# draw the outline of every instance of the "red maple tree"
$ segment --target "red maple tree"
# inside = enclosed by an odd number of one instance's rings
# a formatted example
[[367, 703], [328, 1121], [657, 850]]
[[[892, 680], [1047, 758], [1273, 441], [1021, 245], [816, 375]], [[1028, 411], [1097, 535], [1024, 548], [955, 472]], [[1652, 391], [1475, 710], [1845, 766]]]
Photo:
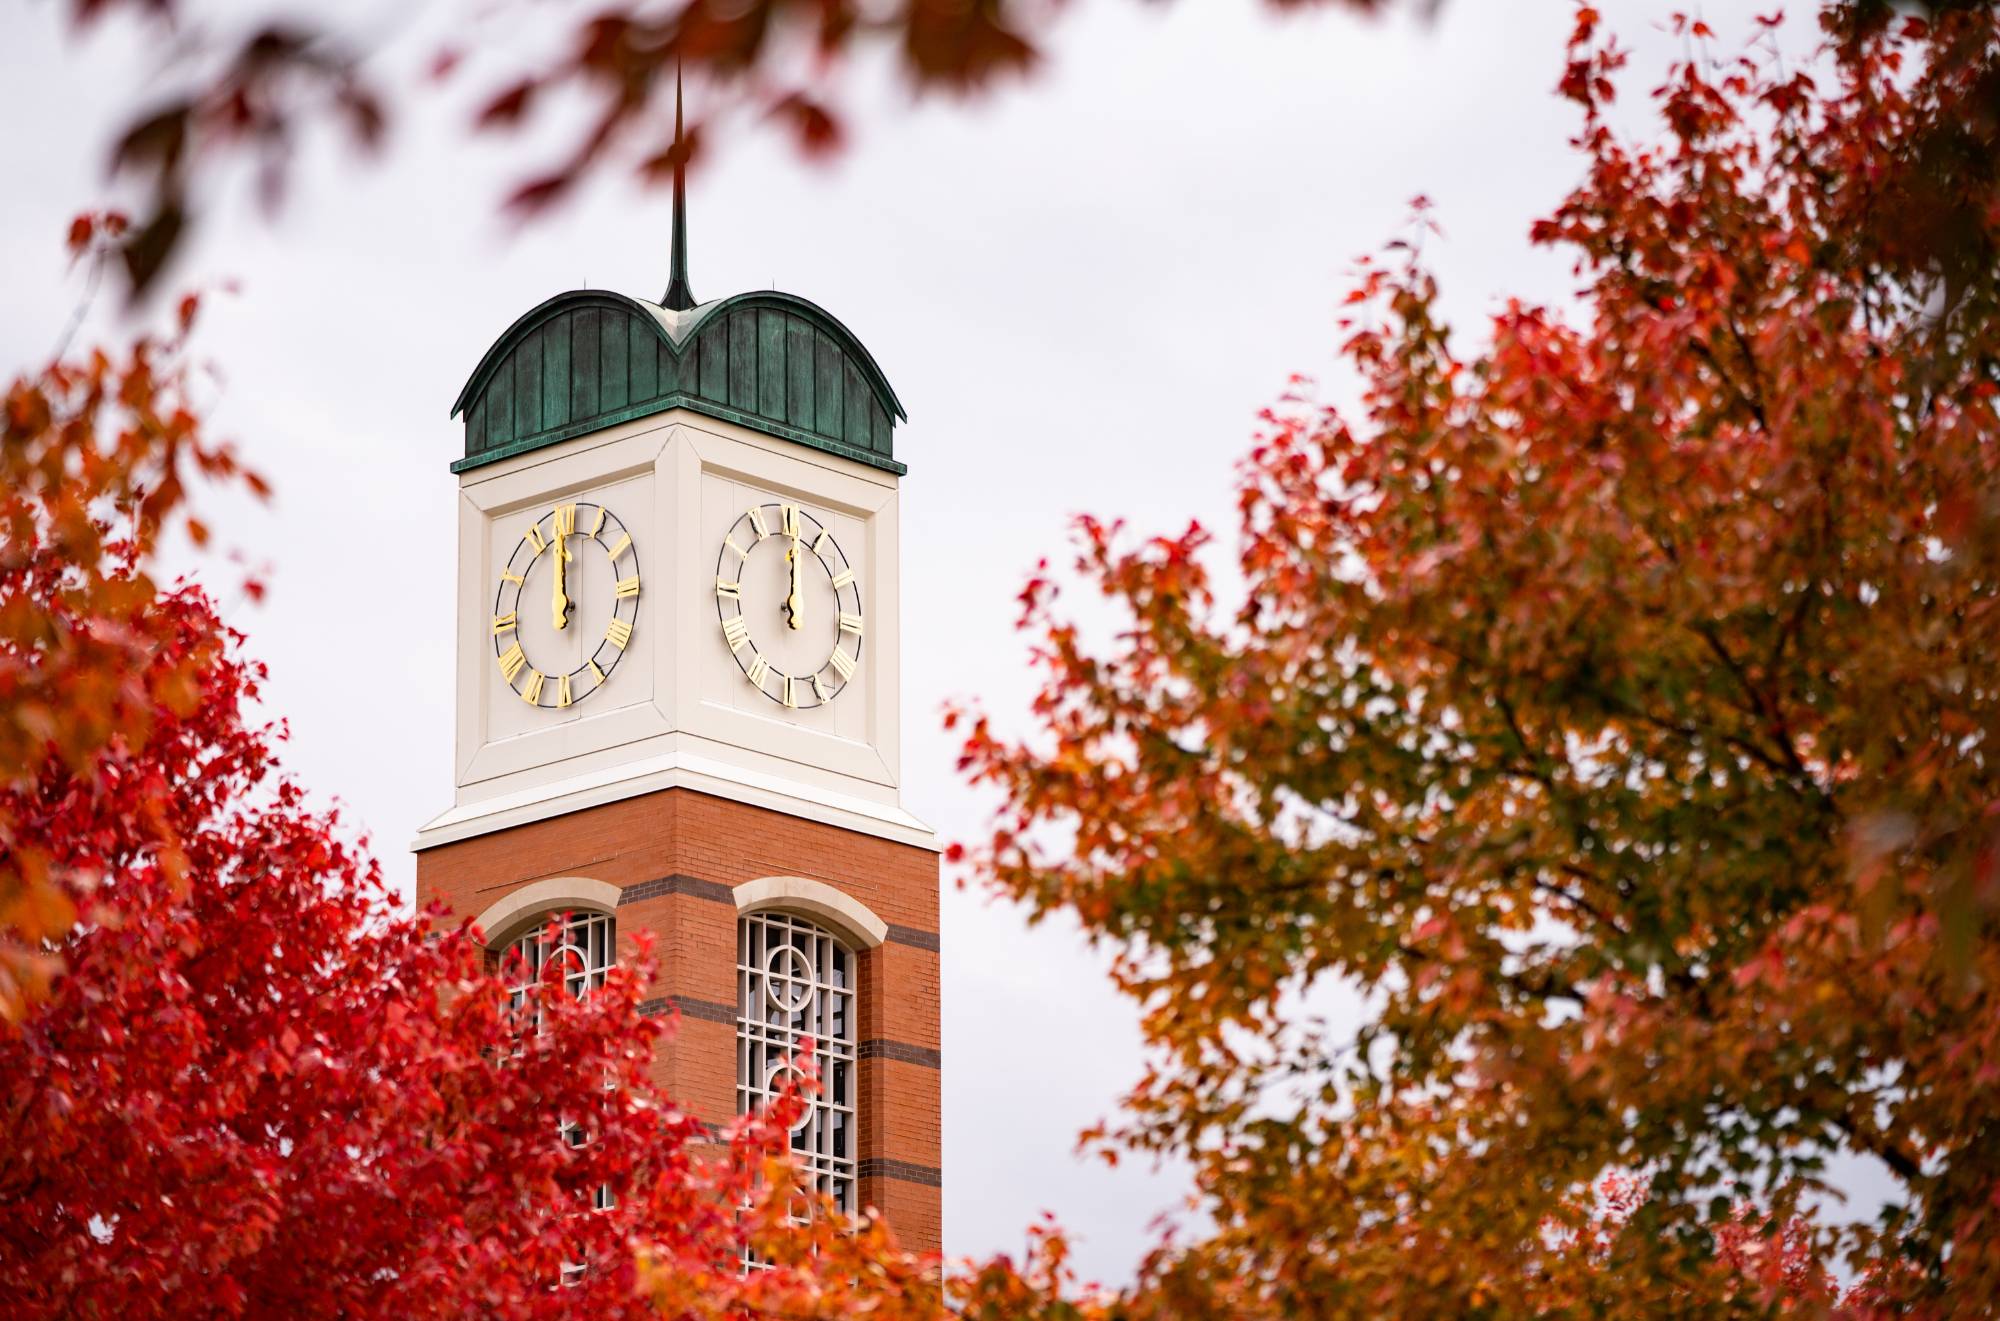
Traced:
[[[29, 780], [0, 792], [15, 843], [35, 848], [78, 912], [53, 983], [1, 1039], [0, 1288], [12, 1316], [427, 1316], [638, 1315], [651, 1309], [637, 1289], [642, 1252], [658, 1289], [676, 1280], [720, 1301], [739, 1295], [738, 1255], [750, 1237], [788, 1233], [783, 1218], [758, 1220], [767, 1161], [784, 1152], [782, 1123], [752, 1120], [724, 1147], [646, 1082], [658, 1024], [637, 1009], [644, 969], [620, 968], [591, 996], [563, 994], [559, 960], [540, 989], [540, 1031], [523, 1033], [505, 978], [488, 972], [479, 942], [464, 929], [434, 937], [425, 922], [399, 916], [376, 871], [276, 768], [271, 734], [243, 721], [259, 680], [196, 589], [160, 593], [143, 612], [152, 650], [133, 680], [141, 690], [170, 690], [139, 733], [113, 737], [79, 768], [53, 753]], [[582, 1146], [561, 1139], [559, 1124], [590, 1137]], [[755, 1288], [785, 1288], [781, 1272]]]
[[[495, 975], [475, 934], [399, 915], [376, 870], [276, 767], [271, 733], [243, 721], [259, 679], [198, 590], [182, 587], [155, 597], [144, 616], [154, 648], [137, 683], [189, 687], [153, 710], [142, 735], [114, 738], [79, 770], [53, 754], [30, 780], [0, 793], [16, 841], [31, 843], [58, 877], [78, 913], [52, 982], [0, 1039], [0, 1292], [12, 1317], [281, 1316], [459, 1317], [849, 1315], [861, 1295], [884, 1317], [941, 1315], [937, 1264], [899, 1251], [881, 1222], [796, 1217], [808, 1204], [788, 1164], [789, 1100], [717, 1136], [650, 1086], [647, 1075], [660, 1024], [639, 1012], [645, 967], [620, 966], [589, 996], [567, 993], [560, 959], [547, 964], [529, 1032], [505, 967]], [[768, 1264], [746, 1274], [746, 1250]]]
[[[884, 1225], [812, 1214], [787, 1159], [791, 1098], [718, 1134], [678, 1109], [648, 1081], [660, 1023], [639, 1011], [646, 967], [620, 966], [590, 995], [568, 994], [560, 958], [524, 989], [518, 968], [491, 969], [478, 934], [403, 914], [372, 861], [278, 767], [279, 732], [247, 720], [262, 675], [197, 587], [158, 588], [146, 574], [191, 472], [235, 473], [230, 451], [205, 439], [185, 392], [185, 339], [198, 305], [185, 303], [175, 336], [65, 360], [10, 390], [0, 575], [0, 723], [0, 894], [9, 923], [0, 1042], [0, 1290], [9, 1317], [602, 1315], [843, 1315], [858, 1288], [936, 1314], [936, 1264], [899, 1252]], [[746, 1251], [768, 1264], [746, 1275]]]
[[[140, 335], [125, 347], [67, 354], [9, 384], [0, 434], [0, 771], [7, 794], [0, 798], [0, 1023], [20, 1015], [62, 963], [51, 942], [65, 935], [94, 876], [65, 873], [36, 824], [17, 815], [34, 807], [37, 780], [54, 767], [87, 778], [108, 748], [143, 744], [159, 712], [189, 714], [197, 697], [194, 674], [212, 659], [221, 639], [164, 650], [169, 621], [152, 610], [157, 590], [147, 571], [162, 537], [177, 521], [197, 543], [207, 541], [206, 527], [185, 515], [187, 488], [196, 480], [240, 480], [261, 493], [262, 480], [242, 470], [231, 447], [208, 436], [190, 399], [187, 343], [200, 303], [192, 296], [180, 304], [170, 333]], [[73, 256], [95, 262], [112, 261], [127, 237], [121, 216], [79, 216], [69, 235]], [[164, 787], [134, 817], [135, 828], [151, 830], [164, 866], [179, 867]]]

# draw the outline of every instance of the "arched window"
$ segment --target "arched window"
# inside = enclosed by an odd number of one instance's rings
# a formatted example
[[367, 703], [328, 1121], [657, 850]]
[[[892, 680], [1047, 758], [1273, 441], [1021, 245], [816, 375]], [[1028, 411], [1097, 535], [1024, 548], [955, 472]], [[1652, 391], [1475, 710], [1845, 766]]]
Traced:
[[[574, 910], [558, 914], [546, 914], [509, 945], [501, 967], [513, 978], [508, 992], [516, 1030], [524, 1036], [541, 1031], [543, 1022], [542, 999], [552, 987], [543, 979], [552, 963], [558, 969], [564, 991], [579, 998], [601, 987], [616, 958], [615, 918], [606, 913]], [[559, 1140], [572, 1147], [585, 1147], [590, 1137], [582, 1126], [565, 1118], [558, 1121]], [[615, 1203], [610, 1186], [600, 1186], [592, 1195], [592, 1206], [602, 1211]], [[581, 1277], [582, 1265], [565, 1266], [562, 1279], [569, 1283]]]
[[564, 987], [571, 995], [581, 996], [601, 986], [616, 958], [615, 919], [607, 913], [574, 910], [559, 914], [547, 914], [511, 943], [501, 966], [511, 975], [510, 998], [523, 1030], [539, 1030], [542, 1014], [536, 1002], [544, 991], [543, 976], [552, 963], [558, 966]]
[[780, 911], [755, 911], [739, 919], [737, 1105], [744, 1114], [763, 1106], [785, 1089], [793, 1060], [809, 1037], [822, 1085], [792, 1129], [792, 1149], [809, 1181], [846, 1213], [854, 1210], [858, 1136], [855, 1112], [855, 955], [845, 944], [814, 922]]

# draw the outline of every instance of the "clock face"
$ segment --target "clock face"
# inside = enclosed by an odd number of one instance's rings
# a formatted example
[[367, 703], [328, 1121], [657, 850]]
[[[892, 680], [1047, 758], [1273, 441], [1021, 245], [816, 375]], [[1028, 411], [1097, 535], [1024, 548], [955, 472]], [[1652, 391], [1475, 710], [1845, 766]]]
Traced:
[[797, 505], [773, 502], [751, 506], [726, 534], [718, 556], [715, 592], [722, 633], [746, 679], [772, 700], [788, 708], [809, 709], [831, 702], [852, 678], [860, 662], [863, 628], [861, 595], [854, 568], [828, 528]]
[[520, 699], [537, 708], [564, 709], [601, 689], [624, 654], [636, 623], [640, 585], [636, 553], [629, 533], [617, 517], [601, 504], [582, 502], [555, 505], [532, 524], [511, 553], [497, 583], [492, 620], [493, 651], [503, 680]]

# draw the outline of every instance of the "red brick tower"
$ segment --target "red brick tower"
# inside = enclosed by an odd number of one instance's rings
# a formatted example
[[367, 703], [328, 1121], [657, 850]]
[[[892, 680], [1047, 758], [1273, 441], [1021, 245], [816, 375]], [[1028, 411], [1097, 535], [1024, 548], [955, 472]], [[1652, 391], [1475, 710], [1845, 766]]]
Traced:
[[570, 912], [559, 952], [586, 985], [650, 931], [659, 968], [649, 1007], [678, 1006], [683, 1026], [657, 1059], [657, 1074], [678, 1100], [711, 1121], [755, 1105], [782, 1081], [778, 1064], [801, 1037], [817, 1040], [827, 1089], [803, 1123], [796, 1143], [823, 1187], [850, 1207], [878, 1207], [910, 1248], [937, 1248], [941, 1238], [938, 869], [932, 832], [899, 806], [898, 478], [891, 437], [903, 410], [873, 358], [841, 323], [805, 299], [762, 291], [698, 305], [687, 288], [682, 195], [677, 184], [673, 282], [661, 304], [596, 290], [558, 294], [520, 318], [487, 352], [458, 398], [466, 455], [452, 465], [460, 484], [456, 799], [418, 837], [417, 898], [475, 918], [496, 950], [524, 941], [540, 959], [550, 914]]

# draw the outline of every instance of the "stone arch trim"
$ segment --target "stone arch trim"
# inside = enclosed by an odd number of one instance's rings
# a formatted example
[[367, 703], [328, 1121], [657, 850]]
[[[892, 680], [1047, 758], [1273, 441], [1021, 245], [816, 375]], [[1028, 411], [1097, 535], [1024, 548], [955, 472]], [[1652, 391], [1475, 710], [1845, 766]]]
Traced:
[[616, 885], [584, 877], [562, 877], [541, 880], [514, 890], [491, 905], [474, 920], [487, 944], [494, 945], [515, 934], [529, 920], [541, 914], [569, 910], [613, 913], [617, 907], [621, 892]]
[[732, 888], [738, 915], [761, 910], [776, 910], [806, 917], [827, 927], [857, 950], [879, 947], [889, 936], [890, 926], [856, 898], [822, 881], [798, 877], [778, 876], [757, 879]]

